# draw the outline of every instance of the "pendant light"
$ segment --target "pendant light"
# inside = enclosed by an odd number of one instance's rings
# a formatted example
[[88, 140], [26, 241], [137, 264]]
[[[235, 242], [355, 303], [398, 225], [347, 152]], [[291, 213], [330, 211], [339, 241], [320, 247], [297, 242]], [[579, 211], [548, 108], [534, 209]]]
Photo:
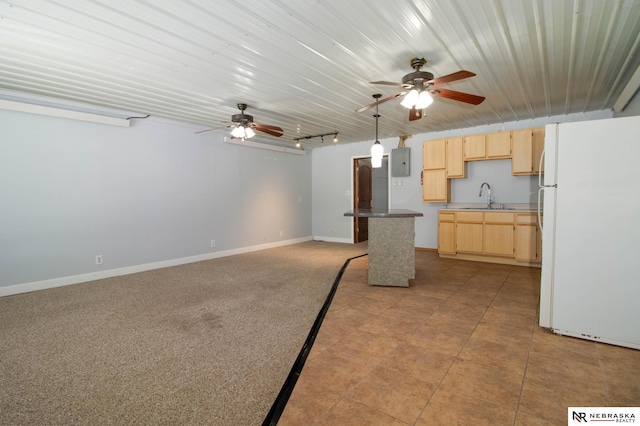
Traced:
[[[378, 106], [376, 103], [376, 114], [374, 114], [376, 124], [375, 131], [375, 142], [371, 148], [371, 159], [373, 168], [380, 168], [382, 165], [382, 159], [384, 151], [383, 147], [380, 143], [378, 139], [378, 119], [380, 115], [378, 113]], [[373, 96], [376, 101], [381, 97], [381, 94], [374, 94]]]

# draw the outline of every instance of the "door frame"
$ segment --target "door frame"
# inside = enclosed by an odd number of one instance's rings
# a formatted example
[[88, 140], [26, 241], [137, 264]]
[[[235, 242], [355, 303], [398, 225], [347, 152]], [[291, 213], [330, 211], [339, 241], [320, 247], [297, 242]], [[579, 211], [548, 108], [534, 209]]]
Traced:
[[[354, 175], [355, 171], [354, 168], [355, 160], [362, 159], [371, 158], [371, 155], [361, 155], [359, 156], [352, 156], [350, 162], [350, 189], [349, 193], [350, 197], [350, 209], [352, 209], [355, 204], [355, 186]], [[387, 157], [388, 161], [389, 172], [387, 176], [388, 198], [388, 203], [387, 208], [391, 208], [392, 201], [391, 180], [391, 157], [390, 153], [384, 153], [382, 158]], [[355, 241], [355, 223], [357, 219], [354, 217], [350, 222], [350, 240], [353, 245]]]

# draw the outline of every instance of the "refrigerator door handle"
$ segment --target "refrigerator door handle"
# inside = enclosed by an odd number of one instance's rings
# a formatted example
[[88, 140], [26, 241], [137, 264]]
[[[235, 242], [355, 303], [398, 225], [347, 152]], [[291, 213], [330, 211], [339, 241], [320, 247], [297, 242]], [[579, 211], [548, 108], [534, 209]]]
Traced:
[[543, 191], [547, 188], [557, 188], [557, 184], [552, 184], [554, 185], [541, 185], [538, 190], [538, 200], [537, 198], [538, 206], [537, 210], [538, 216], [538, 226], [541, 232], [543, 232], [542, 217], [542, 209], [543, 207], [541, 201], [542, 201], [542, 197]]
[[[544, 160], [545, 154], [545, 150], [543, 149], [539, 160], [538, 179], [539, 187], [543, 187], [543, 174], [541, 173], [542, 167]], [[540, 198], [539, 196], [538, 203], [540, 203]]]
[[538, 226], [540, 230], [541, 234], [543, 232], [542, 215], [542, 207], [541, 202], [542, 194], [544, 190], [544, 186], [541, 186], [538, 191], [538, 205], [537, 209], [538, 219]]

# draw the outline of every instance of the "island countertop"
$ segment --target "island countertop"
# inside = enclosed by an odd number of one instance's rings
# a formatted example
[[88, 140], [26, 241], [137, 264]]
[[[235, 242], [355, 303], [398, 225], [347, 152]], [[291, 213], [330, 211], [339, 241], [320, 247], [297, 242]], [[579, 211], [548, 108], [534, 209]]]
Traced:
[[386, 218], [416, 217], [422, 217], [423, 213], [406, 209], [354, 209], [344, 213], [344, 216], [359, 217]]

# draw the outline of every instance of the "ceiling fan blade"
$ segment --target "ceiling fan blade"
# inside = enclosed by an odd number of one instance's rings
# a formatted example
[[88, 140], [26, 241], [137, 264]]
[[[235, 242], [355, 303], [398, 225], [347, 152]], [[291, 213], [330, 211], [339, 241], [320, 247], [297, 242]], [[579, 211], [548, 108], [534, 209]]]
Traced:
[[388, 101], [394, 99], [407, 93], [407, 91], [401, 91], [385, 98], [379, 100], [370, 104], [364, 106], [356, 110], [356, 112], [362, 112], [375, 106]]
[[283, 135], [283, 131], [280, 127], [274, 126], [255, 123], [253, 123], [253, 127], [257, 130], [271, 135], [276, 137], [280, 137]]
[[372, 82], [368, 82], [371, 84], [384, 85], [394, 86], [399, 87], [408, 88], [412, 86], [411, 84], [403, 83], [392, 82], [384, 81], [376, 81]]
[[480, 96], [441, 88], [438, 88], [430, 91], [432, 95], [450, 99], [471, 104], [478, 105], [484, 101], [485, 97]]
[[423, 116], [423, 110], [421, 109], [417, 109], [414, 107], [413, 106], [410, 110], [409, 117], [409, 121], [414, 121], [422, 118]]
[[435, 78], [431, 81], [427, 81], [424, 83], [431, 83], [436, 86], [447, 83], [475, 76], [476, 74], [472, 72], [463, 70], [447, 75], [440, 77]]
[[219, 127], [207, 129], [199, 131], [194, 132], [194, 134], [199, 134], [208, 132], [216, 130], [218, 130], [226, 128], [230, 128], [232, 126], [222, 126], [224, 127]]

